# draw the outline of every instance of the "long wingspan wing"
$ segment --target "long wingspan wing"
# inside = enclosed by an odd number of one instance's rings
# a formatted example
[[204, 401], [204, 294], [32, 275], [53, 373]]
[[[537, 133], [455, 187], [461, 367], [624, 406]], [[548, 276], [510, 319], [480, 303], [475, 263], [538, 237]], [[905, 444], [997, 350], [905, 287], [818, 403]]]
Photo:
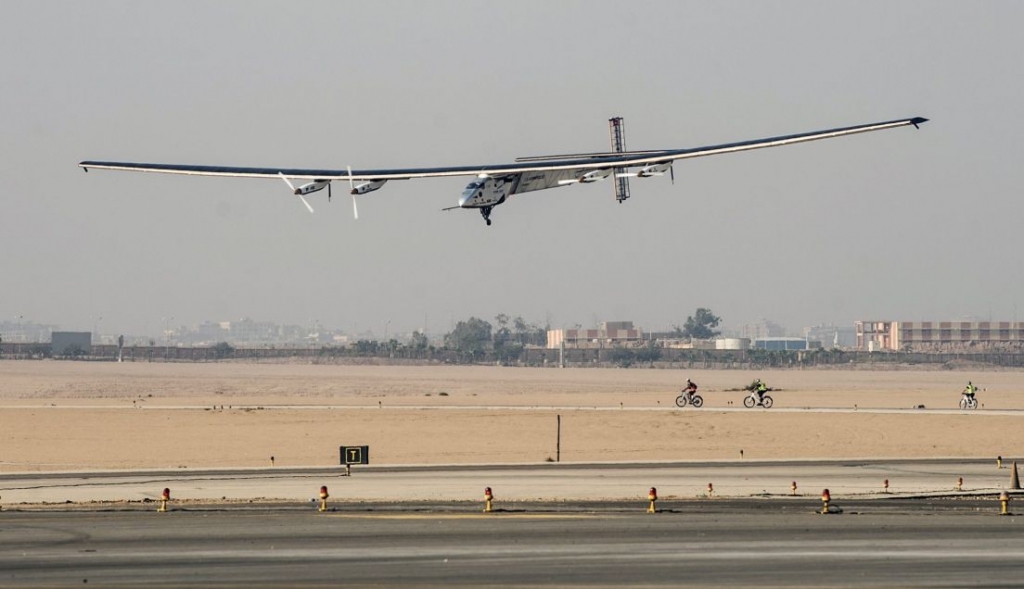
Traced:
[[487, 165], [471, 165], [444, 167], [352, 170], [342, 169], [317, 169], [191, 165], [102, 161], [83, 161], [78, 165], [86, 170], [93, 169], [119, 170], [209, 176], [268, 178], [278, 178], [282, 175], [295, 179], [361, 181], [388, 180], [440, 177], [522, 174], [517, 193], [557, 186], [588, 171], [612, 167], [623, 168], [711, 155], [786, 145], [911, 125], [917, 127], [928, 120], [921, 117], [909, 118], [819, 131], [693, 148], [601, 154], [586, 154], [532, 158], [507, 164]]

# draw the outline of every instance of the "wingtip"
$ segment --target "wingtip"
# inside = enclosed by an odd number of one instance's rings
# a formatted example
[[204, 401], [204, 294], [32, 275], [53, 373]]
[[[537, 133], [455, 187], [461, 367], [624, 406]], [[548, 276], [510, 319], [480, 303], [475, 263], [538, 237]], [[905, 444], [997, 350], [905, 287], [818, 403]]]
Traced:
[[922, 117], [915, 117], [910, 120], [910, 122], [916, 127], [914, 128], [919, 128], [919, 125], [924, 123], [928, 121], [929, 119]]

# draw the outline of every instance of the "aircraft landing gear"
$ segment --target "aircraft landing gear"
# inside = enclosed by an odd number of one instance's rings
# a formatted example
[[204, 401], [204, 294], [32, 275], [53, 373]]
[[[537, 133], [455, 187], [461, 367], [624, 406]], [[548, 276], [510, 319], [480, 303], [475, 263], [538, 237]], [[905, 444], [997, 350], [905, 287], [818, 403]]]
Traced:
[[492, 210], [492, 206], [487, 206], [480, 209], [481, 214], [485, 221], [488, 226], [492, 224], [490, 216]]

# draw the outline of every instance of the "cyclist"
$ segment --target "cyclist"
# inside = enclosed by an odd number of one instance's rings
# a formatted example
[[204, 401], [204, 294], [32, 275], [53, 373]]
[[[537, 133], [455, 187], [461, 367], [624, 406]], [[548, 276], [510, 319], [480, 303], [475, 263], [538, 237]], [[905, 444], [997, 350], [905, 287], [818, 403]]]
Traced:
[[973, 401], [975, 400], [975, 395], [979, 387], [974, 386], [970, 380], [962, 393], [970, 400]]
[[686, 384], [686, 386], [683, 391], [687, 398], [687, 401], [692, 403], [693, 396], [697, 391], [697, 384], [688, 378]]
[[759, 406], [763, 405], [764, 398], [764, 394], [768, 391], [768, 386], [760, 379], [755, 380], [755, 391], [757, 394], [759, 399], [758, 404]]

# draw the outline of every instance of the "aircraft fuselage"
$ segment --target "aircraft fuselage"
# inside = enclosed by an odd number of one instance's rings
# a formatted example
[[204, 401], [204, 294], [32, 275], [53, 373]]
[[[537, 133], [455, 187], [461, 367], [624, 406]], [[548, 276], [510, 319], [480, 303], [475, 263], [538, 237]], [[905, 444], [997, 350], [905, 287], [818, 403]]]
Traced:
[[512, 192], [514, 185], [513, 180], [502, 177], [489, 177], [478, 178], [467, 185], [462, 194], [459, 201], [459, 208], [487, 208], [499, 205], [505, 201]]

